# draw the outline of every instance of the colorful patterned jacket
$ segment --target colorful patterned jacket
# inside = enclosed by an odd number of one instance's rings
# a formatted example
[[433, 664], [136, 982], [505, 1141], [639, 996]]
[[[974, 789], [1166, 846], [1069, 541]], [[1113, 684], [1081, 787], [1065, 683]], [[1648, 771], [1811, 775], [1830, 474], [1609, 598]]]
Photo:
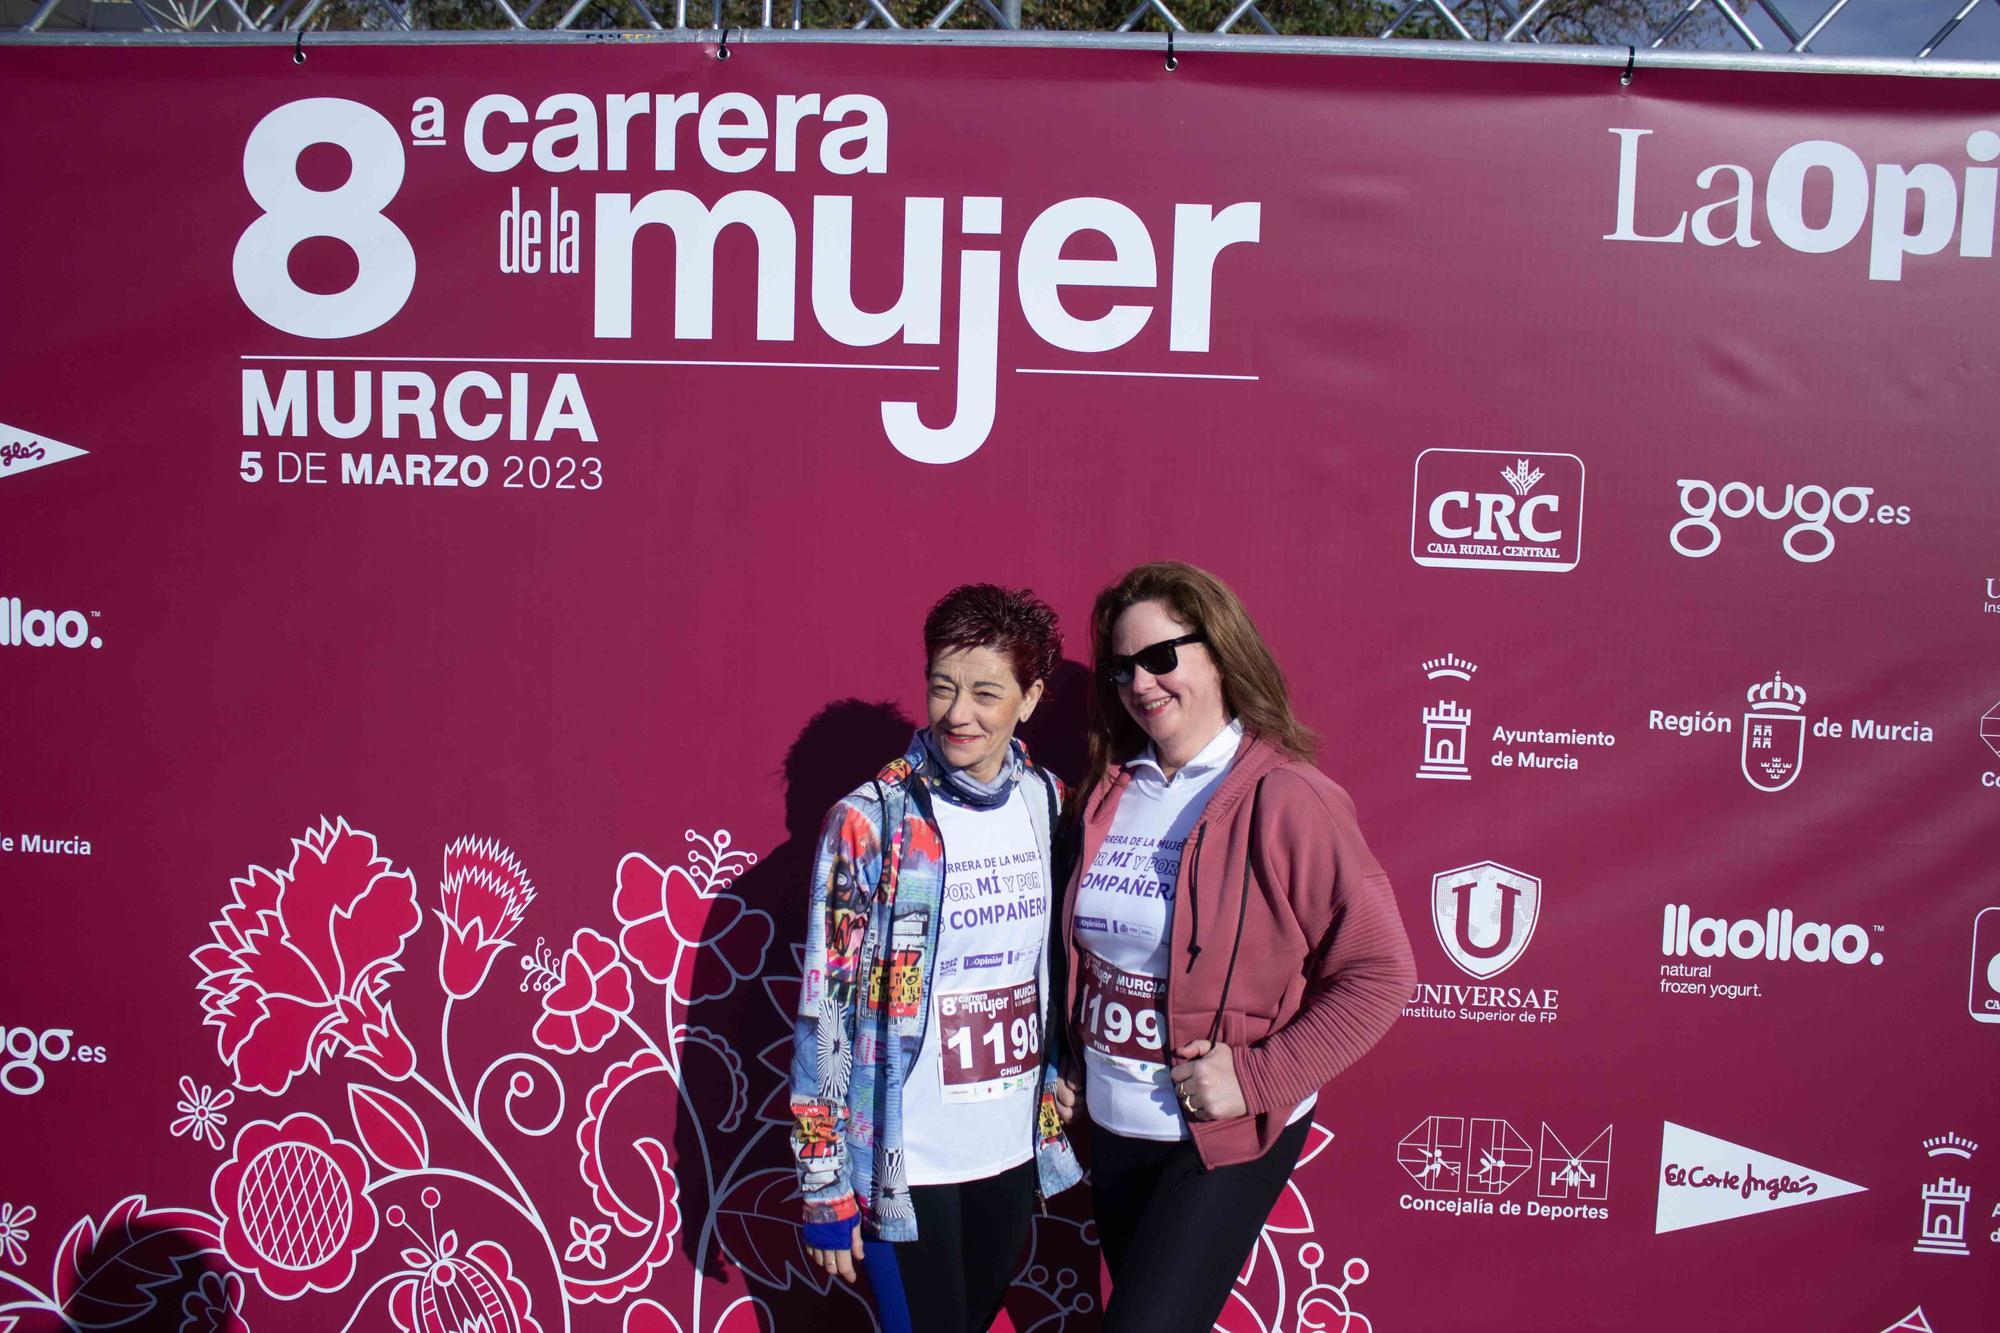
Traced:
[[[823, 1249], [848, 1249], [857, 1216], [873, 1235], [892, 1242], [916, 1240], [917, 1230], [903, 1164], [902, 1091], [923, 1039], [939, 929], [945, 858], [926, 771], [931, 764], [919, 735], [905, 755], [834, 805], [823, 827], [814, 859], [803, 977], [791, 1073], [792, 1143], [802, 1186], [806, 1244]], [[1043, 1075], [1034, 1133], [1040, 1192], [1045, 1197], [1077, 1183], [1082, 1174], [1056, 1116], [1053, 1092], [1059, 1066], [1059, 1023], [1050, 1023], [1052, 997], [1045, 949], [1042, 984]], [[1025, 762], [1031, 820], [1052, 881], [1051, 815], [1059, 811], [1064, 792], [1057, 778]]]

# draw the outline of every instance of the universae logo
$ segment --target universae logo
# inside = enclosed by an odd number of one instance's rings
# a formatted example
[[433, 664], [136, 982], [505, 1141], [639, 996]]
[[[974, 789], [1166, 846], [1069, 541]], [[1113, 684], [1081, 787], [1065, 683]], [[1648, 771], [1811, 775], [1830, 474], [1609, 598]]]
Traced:
[[1580, 560], [1584, 465], [1576, 455], [1436, 448], [1423, 451], [1415, 462], [1410, 556], [1421, 566], [1441, 568], [1488, 568], [1561, 572], [1574, 569]]
[[1461, 971], [1481, 980], [1503, 973], [1521, 957], [1532, 937], [1543, 897], [1540, 878], [1489, 860], [1435, 874], [1433, 878], [1432, 914], [1440, 945]]

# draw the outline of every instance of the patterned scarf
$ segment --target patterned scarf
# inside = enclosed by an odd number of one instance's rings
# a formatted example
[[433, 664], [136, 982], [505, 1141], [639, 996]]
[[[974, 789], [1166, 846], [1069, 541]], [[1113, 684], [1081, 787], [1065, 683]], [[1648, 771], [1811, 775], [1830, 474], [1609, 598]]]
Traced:
[[925, 777], [943, 790], [955, 802], [975, 809], [986, 810], [1000, 807], [1010, 798], [1015, 784], [1026, 770], [1027, 756], [1025, 747], [1019, 739], [1011, 739], [1000, 770], [992, 782], [980, 782], [967, 769], [955, 767], [948, 763], [929, 729], [918, 730], [917, 736], [922, 742], [928, 761]]

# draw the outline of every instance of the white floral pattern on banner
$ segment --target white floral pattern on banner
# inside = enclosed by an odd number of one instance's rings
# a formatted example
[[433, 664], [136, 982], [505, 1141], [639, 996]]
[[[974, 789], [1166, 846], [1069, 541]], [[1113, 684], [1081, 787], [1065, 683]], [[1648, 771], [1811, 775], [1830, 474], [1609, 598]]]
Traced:
[[208, 1272], [202, 1275], [195, 1289], [183, 1297], [178, 1333], [250, 1333], [250, 1324], [240, 1315], [246, 1286], [241, 1276], [235, 1273]]
[[179, 1080], [181, 1095], [175, 1106], [180, 1115], [170, 1124], [171, 1135], [207, 1143], [214, 1150], [222, 1150], [228, 1120], [225, 1110], [234, 1103], [235, 1093], [228, 1089], [217, 1092], [207, 1085], [197, 1086], [190, 1076], [182, 1075]]
[[[230, 1150], [208, 1182], [213, 1211], [154, 1207], [136, 1194], [70, 1228], [42, 1287], [0, 1268], [0, 1333], [23, 1312], [55, 1312], [70, 1325], [112, 1329], [172, 1319], [183, 1333], [244, 1333], [276, 1301], [277, 1326], [412, 1333], [582, 1333], [771, 1333], [787, 1301], [825, 1327], [876, 1328], [866, 1296], [807, 1262], [789, 1153], [791, 1029], [800, 996], [802, 950], [769, 967], [773, 920], [734, 887], [758, 859], [719, 833], [688, 832], [687, 864], [668, 867], [636, 850], [618, 860], [604, 919], [554, 930], [520, 958], [521, 984], [489, 985], [496, 964], [543, 903], [514, 851], [493, 839], [457, 838], [446, 847], [437, 908], [419, 912], [415, 877], [382, 853], [374, 835], [333, 818], [295, 838], [285, 871], [251, 868], [235, 881], [197, 961], [201, 1007], [235, 1091], [182, 1076], [172, 1134]], [[1285, 1188], [1216, 1325], [1220, 1333], [1374, 1333], [1350, 1302], [1369, 1265], [1355, 1257], [1330, 1281], [1305, 1192], [1294, 1182]], [[1006, 1305], [1017, 1333], [1091, 1333], [1100, 1320], [1096, 1234], [1080, 1189], [1033, 1223], [1031, 1256]], [[22, 1266], [34, 1209], [0, 1204], [0, 1257]], [[1333, 1135], [1314, 1125], [1298, 1173], [1309, 1172]], [[227, 1112], [247, 1097], [265, 1099], [232, 1139]], [[457, 1012], [472, 1004], [487, 1012], [477, 1039], [460, 1033]], [[435, 969], [409, 965], [419, 945], [435, 950]], [[404, 1029], [398, 1011], [432, 1027]]]
[[17, 1206], [10, 1202], [0, 1204], [0, 1256], [16, 1266], [24, 1266], [27, 1261], [25, 1246], [29, 1238], [28, 1226], [35, 1220], [36, 1210], [30, 1206]]
[[606, 1263], [604, 1246], [610, 1237], [611, 1227], [609, 1223], [589, 1224], [574, 1216], [569, 1219], [570, 1241], [564, 1252], [565, 1262], [585, 1261], [601, 1271]]

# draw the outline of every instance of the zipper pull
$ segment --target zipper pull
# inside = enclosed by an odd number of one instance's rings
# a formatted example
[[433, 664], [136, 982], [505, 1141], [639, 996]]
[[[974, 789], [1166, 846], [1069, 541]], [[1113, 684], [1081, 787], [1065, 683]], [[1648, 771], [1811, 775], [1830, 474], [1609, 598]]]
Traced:
[[1199, 911], [1196, 887], [1199, 865], [1199, 853], [1206, 830], [1205, 820], [1194, 831], [1189, 856], [1188, 888], [1191, 907], [1195, 914], [1191, 929], [1184, 974], [1190, 973], [1202, 949], [1197, 937], [1199, 930]]

